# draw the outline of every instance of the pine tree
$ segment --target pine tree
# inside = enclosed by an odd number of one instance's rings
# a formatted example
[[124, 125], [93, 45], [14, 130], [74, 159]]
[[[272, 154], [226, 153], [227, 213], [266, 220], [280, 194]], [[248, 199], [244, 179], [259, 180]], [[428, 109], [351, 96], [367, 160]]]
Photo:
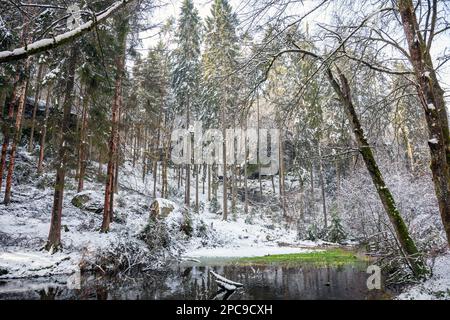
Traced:
[[229, 114], [236, 107], [238, 87], [238, 79], [234, 72], [238, 64], [239, 50], [239, 40], [236, 32], [237, 18], [227, 0], [215, 0], [211, 9], [211, 16], [206, 19], [205, 50], [203, 57], [203, 71], [204, 83], [206, 88], [205, 92], [204, 105], [202, 117], [211, 122], [216, 118], [216, 124], [220, 122], [222, 126], [223, 144], [222, 158], [223, 176], [223, 219], [227, 220], [228, 207], [227, 204], [227, 191], [228, 183], [227, 178], [226, 143], [226, 128], [230, 119]]
[[[177, 109], [180, 114], [185, 114], [186, 118], [185, 126], [187, 130], [192, 122], [191, 118], [195, 113], [195, 109], [198, 104], [198, 87], [200, 75], [199, 65], [200, 49], [200, 20], [197, 9], [195, 8], [192, 0], [184, 0], [181, 9], [177, 32], [177, 47], [174, 54], [175, 65], [173, 71], [173, 77], [172, 84], [177, 102]], [[191, 166], [188, 162], [186, 166], [185, 205], [190, 206], [190, 188]], [[199, 205], [197, 200], [196, 204], [196, 208]], [[198, 192], [198, 182], [196, 190]], [[196, 176], [198, 180], [198, 172]], [[198, 193], [196, 198], [198, 200]]]

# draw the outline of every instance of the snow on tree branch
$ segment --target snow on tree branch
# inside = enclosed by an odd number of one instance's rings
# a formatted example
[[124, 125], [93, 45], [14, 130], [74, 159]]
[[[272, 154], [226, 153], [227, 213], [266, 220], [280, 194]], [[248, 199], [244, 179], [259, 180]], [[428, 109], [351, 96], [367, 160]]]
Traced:
[[39, 40], [24, 47], [14, 49], [13, 51], [4, 51], [0, 52], [0, 63], [8, 62], [23, 59], [29, 56], [51, 49], [55, 48], [71, 41], [92, 30], [97, 25], [103, 22], [113, 14], [134, 0], [120, 0], [111, 5], [108, 9], [98, 14], [92, 19], [75, 29], [51, 38], [47, 38]]

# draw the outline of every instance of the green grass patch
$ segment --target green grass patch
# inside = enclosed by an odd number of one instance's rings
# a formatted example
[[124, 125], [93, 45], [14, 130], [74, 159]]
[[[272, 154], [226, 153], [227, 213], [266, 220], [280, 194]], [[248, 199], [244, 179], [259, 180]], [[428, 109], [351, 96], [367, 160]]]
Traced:
[[271, 255], [256, 257], [250, 257], [240, 258], [238, 262], [247, 265], [280, 264], [296, 264], [309, 263], [319, 265], [340, 265], [351, 264], [359, 262], [368, 261], [354, 252], [341, 249], [328, 249], [330, 250], [317, 251], [292, 254], [283, 254]]

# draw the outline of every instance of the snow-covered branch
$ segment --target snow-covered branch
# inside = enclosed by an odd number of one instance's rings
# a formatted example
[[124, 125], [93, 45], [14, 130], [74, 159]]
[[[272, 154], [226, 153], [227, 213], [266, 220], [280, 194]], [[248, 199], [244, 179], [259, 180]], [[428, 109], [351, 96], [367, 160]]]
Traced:
[[97, 25], [103, 22], [113, 14], [134, 0], [120, 0], [112, 4], [109, 8], [102, 12], [97, 14], [90, 20], [75, 29], [51, 38], [47, 38], [39, 40], [24, 47], [18, 48], [11, 51], [4, 51], [0, 52], [0, 63], [8, 62], [23, 59], [29, 56], [60, 46], [69, 42], [92, 30]]

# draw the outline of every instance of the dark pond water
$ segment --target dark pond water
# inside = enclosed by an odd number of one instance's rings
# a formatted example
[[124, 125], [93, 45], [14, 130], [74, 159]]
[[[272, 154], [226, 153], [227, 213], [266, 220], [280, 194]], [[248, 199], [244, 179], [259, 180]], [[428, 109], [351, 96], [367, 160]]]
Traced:
[[[80, 289], [68, 289], [66, 283], [67, 277], [0, 281], [0, 299], [185, 299], [189, 300], [206, 299], [299, 299], [375, 299], [386, 298], [385, 294], [379, 290], [368, 291], [366, 284], [368, 275], [366, 271], [367, 264], [361, 263], [339, 266], [318, 266], [309, 264], [290, 266], [283, 265], [245, 266], [233, 264], [208, 262], [202, 265], [180, 264], [165, 272], [155, 272], [147, 273], [144, 277], [119, 280], [92, 275], [82, 275]], [[220, 293], [214, 278], [210, 274], [210, 269], [231, 280], [242, 283], [244, 287], [232, 293], [228, 292]]]

